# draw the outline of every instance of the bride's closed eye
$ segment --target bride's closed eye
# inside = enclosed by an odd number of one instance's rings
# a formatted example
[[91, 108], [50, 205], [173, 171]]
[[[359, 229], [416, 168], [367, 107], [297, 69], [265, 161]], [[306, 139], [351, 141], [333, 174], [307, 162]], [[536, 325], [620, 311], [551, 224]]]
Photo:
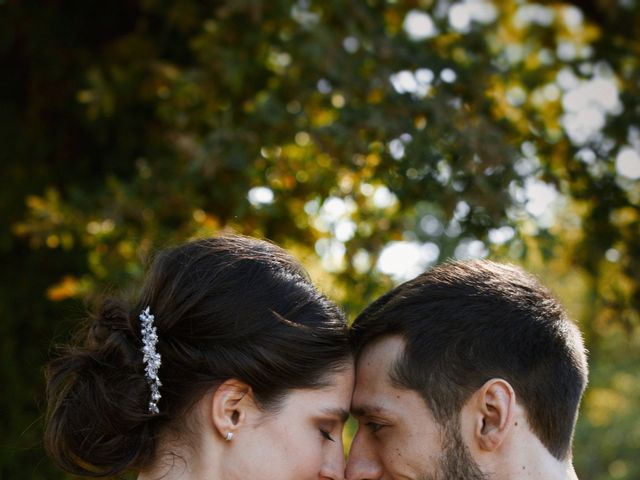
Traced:
[[334, 438], [331, 435], [328, 431], [321, 428], [319, 430], [323, 438], [324, 438], [330, 441], [335, 442]]
[[337, 431], [338, 436], [340, 435], [343, 427], [348, 417], [348, 411], [340, 408], [329, 407], [331, 408], [324, 408], [321, 413], [316, 419], [316, 425], [322, 437], [323, 438], [332, 442], [336, 441], [335, 436]]

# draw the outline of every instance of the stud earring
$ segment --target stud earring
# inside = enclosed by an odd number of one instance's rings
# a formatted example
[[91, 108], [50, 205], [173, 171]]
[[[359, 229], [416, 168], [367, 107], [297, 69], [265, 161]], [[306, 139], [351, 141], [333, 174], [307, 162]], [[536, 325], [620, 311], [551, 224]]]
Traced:
[[226, 437], [225, 435], [225, 440], [227, 441], [231, 441], [234, 435], [232, 432], [227, 432]]

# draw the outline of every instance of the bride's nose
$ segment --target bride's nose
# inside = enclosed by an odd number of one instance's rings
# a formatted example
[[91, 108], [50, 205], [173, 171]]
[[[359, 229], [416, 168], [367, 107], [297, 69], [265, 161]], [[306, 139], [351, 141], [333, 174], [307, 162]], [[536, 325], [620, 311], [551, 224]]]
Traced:
[[345, 464], [344, 450], [342, 442], [339, 440], [331, 450], [325, 457], [320, 473], [320, 478], [324, 480], [344, 480]]

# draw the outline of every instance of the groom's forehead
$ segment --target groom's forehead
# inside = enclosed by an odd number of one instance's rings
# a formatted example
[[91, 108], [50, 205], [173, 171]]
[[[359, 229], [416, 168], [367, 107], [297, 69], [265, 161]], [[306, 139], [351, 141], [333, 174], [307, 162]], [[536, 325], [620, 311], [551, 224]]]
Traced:
[[406, 341], [402, 335], [394, 334], [378, 338], [363, 348], [357, 361], [356, 372], [356, 380], [351, 405], [351, 413], [356, 417], [369, 417], [387, 419], [395, 421], [423, 421], [431, 422], [433, 418], [422, 397], [417, 391], [401, 387], [393, 379], [393, 373], [399, 359], [403, 356], [406, 346]]
[[397, 409], [399, 397], [390, 389], [382, 385], [374, 385], [371, 383], [359, 383], [355, 387], [351, 402], [350, 413], [356, 417], [373, 416], [379, 416], [383, 417], [387, 416]]
[[376, 339], [362, 349], [356, 363], [356, 368], [357, 380], [368, 381], [379, 380], [383, 378], [388, 379], [390, 370], [404, 351], [405, 347], [405, 341], [400, 335], [387, 335]]
[[356, 379], [352, 402], [352, 409], [361, 412], [365, 410], [369, 413], [374, 413], [384, 409], [384, 404], [397, 395], [397, 388], [393, 385], [390, 374], [399, 356], [404, 351], [404, 340], [400, 337], [395, 336], [382, 338], [373, 342], [364, 349], [358, 359], [356, 370]]

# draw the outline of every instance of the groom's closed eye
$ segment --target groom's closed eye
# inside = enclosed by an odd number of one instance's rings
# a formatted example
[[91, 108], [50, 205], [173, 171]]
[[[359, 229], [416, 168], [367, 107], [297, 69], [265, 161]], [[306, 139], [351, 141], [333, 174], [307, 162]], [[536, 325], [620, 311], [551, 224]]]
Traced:
[[377, 432], [385, 426], [385, 425], [371, 421], [367, 422], [365, 424], [373, 434]]
[[366, 405], [360, 405], [354, 406], [351, 410], [352, 415], [358, 420], [359, 425], [366, 427], [369, 432], [375, 434], [385, 427], [389, 426], [389, 422], [385, 419], [385, 414], [389, 413], [381, 406], [365, 404]]

